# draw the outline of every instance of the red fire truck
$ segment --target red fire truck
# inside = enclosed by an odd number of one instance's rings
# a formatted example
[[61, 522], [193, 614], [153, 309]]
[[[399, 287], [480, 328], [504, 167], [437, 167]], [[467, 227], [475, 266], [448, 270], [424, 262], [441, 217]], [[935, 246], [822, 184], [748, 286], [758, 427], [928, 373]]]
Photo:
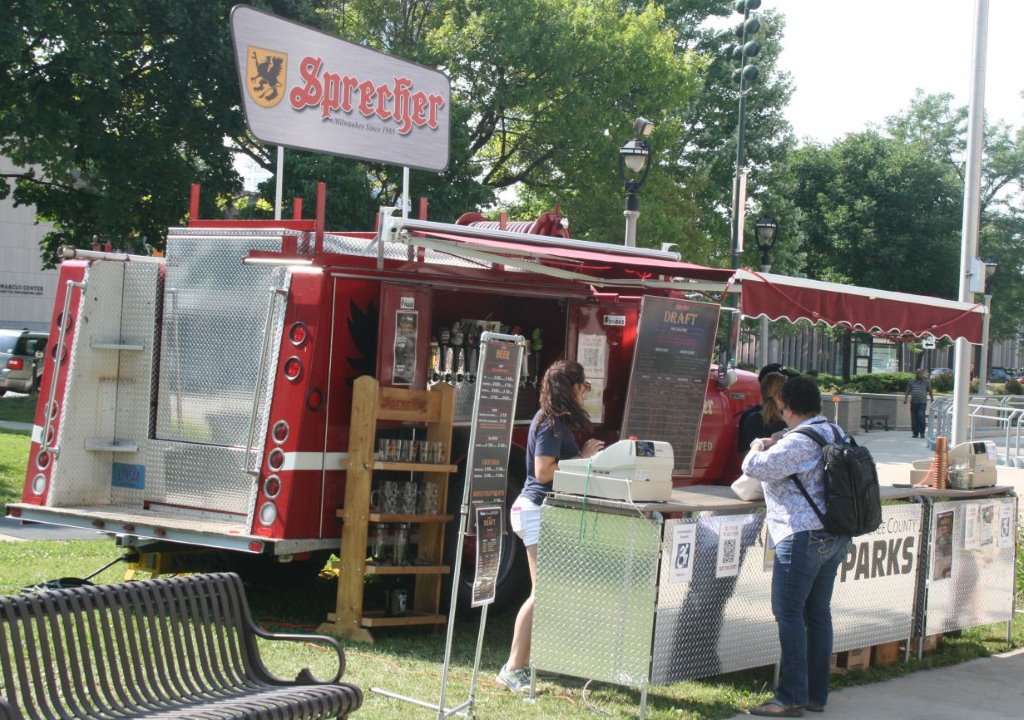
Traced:
[[[522, 372], [508, 494], [511, 503], [523, 481], [525, 435], [537, 405], [536, 381], [551, 361], [578, 357], [581, 334], [600, 346], [606, 378], [598, 398], [597, 434], [609, 442], [620, 437], [643, 297], [656, 296], [685, 300], [726, 287], [734, 272], [684, 263], [671, 253], [573, 240], [557, 212], [528, 223], [489, 223], [475, 214], [450, 225], [382, 213], [377, 232], [337, 233], [324, 231], [322, 188], [316, 218], [275, 221], [194, 221], [169, 231], [165, 258], [69, 250], [62, 264], [22, 501], [7, 508], [11, 517], [110, 532], [124, 545], [141, 548], [212, 548], [233, 559], [265, 559], [265, 573], [323, 564], [326, 554], [339, 552], [338, 508], [343, 504], [354, 378], [371, 374], [383, 385], [419, 388], [446, 381], [456, 388], [452, 463], [464, 458], [469, 436], [477, 333], [485, 329], [524, 334], [530, 342]], [[699, 427], [689, 476], [676, 478], [679, 484], [728, 482], [737, 476], [736, 418], [758, 399], [756, 376], [741, 371], [724, 377], [711, 365], [698, 380], [707, 386], [703, 404], [689, 409]], [[500, 600], [516, 590], [524, 563], [518, 542], [505, 542], [497, 593]], [[448, 492], [448, 512], [458, 512], [462, 472]], [[193, 190], [191, 218], [198, 216], [198, 189]], [[666, 408], [676, 400], [668, 393], [661, 396]]]

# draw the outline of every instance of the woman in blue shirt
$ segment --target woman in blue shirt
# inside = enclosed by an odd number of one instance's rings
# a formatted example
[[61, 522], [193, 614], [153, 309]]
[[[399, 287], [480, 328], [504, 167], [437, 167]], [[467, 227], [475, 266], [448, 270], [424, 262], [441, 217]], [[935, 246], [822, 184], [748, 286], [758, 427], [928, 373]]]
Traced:
[[576, 442], [575, 433], [589, 433], [592, 429], [591, 421], [583, 406], [584, 395], [590, 388], [582, 366], [578, 362], [558, 361], [545, 372], [540, 388], [540, 407], [531, 424], [527, 441], [526, 460], [527, 477], [522, 491], [510, 510], [510, 526], [524, 542], [531, 576], [531, 593], [517, 614], [509, 658], [497, 676], [497, 681], [516, 692], [528, 689], [530, 680], [527, 668], [530, 656], [532, 621], [537, 575], [537, 545], [539, 538], [541, 504], [551, 485], [559, 460], [592, 456], [604, 448], [604, 442], [594, 439], [588, 439], [581, 450]]

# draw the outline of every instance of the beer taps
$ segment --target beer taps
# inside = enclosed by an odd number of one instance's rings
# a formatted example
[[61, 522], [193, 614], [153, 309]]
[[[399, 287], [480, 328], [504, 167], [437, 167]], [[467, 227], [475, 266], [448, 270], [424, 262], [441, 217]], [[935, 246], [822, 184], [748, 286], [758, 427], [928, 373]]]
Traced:
[[538, 384], [540, 379], [541, 374], [540, 370], [541, 354], [543, 347], [542, 329], [536, 326], [531, 333], [530, 353], [529, 356], [531, 361], [527, 381], [528, 384]]
[[429, 343], [429, 367], [430, 373], [429, 377], [431, 383], [437, 383], [441, 378], [441, 361], [439, 345], [436, 337], [431, 336]]
[[464, 372], [465, 368], [463, 364], [465, 357], [461, 351], [464, 343], [464, 335], [460, 324], [457, 320], [452, 326], [451, 337], [451, 342], [453, 349], [453, 359], [452, 368], [456, 382], [461, 383], [465, 376]]
[[478, 352], [479, 354], [477, 326], [470, 324], [466, 337], [465, 362], [468, 382], [475, 383], [475, 372], [478, 362]]
[[448, 358], [450, 338], [450, 334], [447, 327], [442, 327], [439, 332], [439, 379], [444, 382], [451, 383], [452, 379], [452, 375], [448, 371]]

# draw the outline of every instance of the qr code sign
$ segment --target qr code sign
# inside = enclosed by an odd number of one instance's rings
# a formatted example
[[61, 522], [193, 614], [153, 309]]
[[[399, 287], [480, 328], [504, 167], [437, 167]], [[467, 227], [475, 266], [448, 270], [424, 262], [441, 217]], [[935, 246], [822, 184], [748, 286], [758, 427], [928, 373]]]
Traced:
[[728, 539], [723, 542], [722, 557], [723, 564], [728, 565], [732, 565], [736, 563], [737, 545], [737, 541], [734, 539]]

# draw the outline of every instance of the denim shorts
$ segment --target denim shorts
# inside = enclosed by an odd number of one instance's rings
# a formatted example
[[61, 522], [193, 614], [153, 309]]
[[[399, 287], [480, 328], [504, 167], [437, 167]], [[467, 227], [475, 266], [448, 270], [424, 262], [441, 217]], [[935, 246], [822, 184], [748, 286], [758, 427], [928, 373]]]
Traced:
[[538, 544], [540, 528], [540, 513], [541, 507], [526, 496], [520, 495], [513, 504], [511, 508], [509, 521], [512, 529], [522, 540], [526, 547]]

